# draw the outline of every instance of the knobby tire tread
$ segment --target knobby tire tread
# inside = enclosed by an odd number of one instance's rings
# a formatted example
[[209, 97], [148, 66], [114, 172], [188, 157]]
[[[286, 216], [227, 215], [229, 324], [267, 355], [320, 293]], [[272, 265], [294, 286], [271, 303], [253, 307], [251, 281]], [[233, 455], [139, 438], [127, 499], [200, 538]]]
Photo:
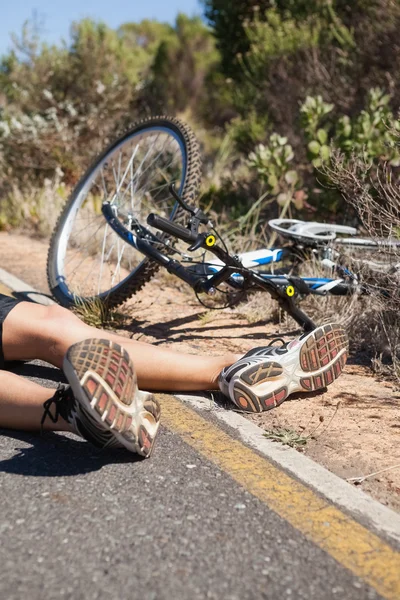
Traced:
[[[56, 253], [61, 230], [62, 222], [70, 207], [76, 199], [76, 193], [82, 183], [96, 166], [100, 158], [106, 155], [120, 139], [146, 126], [169, 126], [173, 129], [177, 130], [182, 137], [186, 147], [186, 156], [187, 162], [185, 183], [181, 194], [183, 199], [192, 206], [196, 204], [201, 181], [202, 169], [202, 162], [198, 142], [191, 128], [177, 118], [166, 116], [157, 116], [143, 119], [125, 128], [107, 147], [101, 155], [97, 156], [75, 187], [73, 192], [66, 202], [58, 219], [51, 237], [47, 261], [47, 277], [50, 290], [59, 304], [69, 307], [74, 303], [58, 289], [57, 282], [51, 280], [51, 265], [56, 258]], [[160, 266], [149, 258], [145, 257], [126, 282], [111, 293], [107, 295], [107, 308], [115, 308], [137, 293], [154, 275]], [[187, 214], [179, 205], [173, 221], [184, 226]], [[89, 301], [95, 297], [83, 299]]]

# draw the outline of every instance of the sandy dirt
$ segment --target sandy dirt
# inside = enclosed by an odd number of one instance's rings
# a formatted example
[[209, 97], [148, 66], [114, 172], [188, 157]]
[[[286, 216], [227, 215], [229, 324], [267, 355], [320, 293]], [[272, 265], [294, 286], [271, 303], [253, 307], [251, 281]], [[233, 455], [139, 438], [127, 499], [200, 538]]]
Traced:
[[[312, 395], [299, 395], [274, 410], [257, 415], [245, 415], [259, 426], [275, 434], [282, 429], [288, 429], [300, 441], [305, 443], [297, 448], [344, 479], [368, 477], [360, 483], [354, 483], [384, 504], [400, 512], [400, 395], [390, 382], [378, 381], [367, 366], [360, 364], [359, 357], [350, 356], [345, 372], [328, 390]], [[217, 355], [226, 352], [242, 353], [254, 346], [262, 345], [277, 336], [281, 336], [278, 325], [266, 321], [250, 324], [236, 308], [210, 312], [199, 304], [190, 289], [168, 276], [156, 277], [120, 310], [129, 316], [120, 334], [184, 352]], [[46, 267], [47, 243], [15, 234], [0, 233], [0, 266], [47, 294]], [[284, 339], [290, 339], [300, 332], [295, 330], [284, 334]]]

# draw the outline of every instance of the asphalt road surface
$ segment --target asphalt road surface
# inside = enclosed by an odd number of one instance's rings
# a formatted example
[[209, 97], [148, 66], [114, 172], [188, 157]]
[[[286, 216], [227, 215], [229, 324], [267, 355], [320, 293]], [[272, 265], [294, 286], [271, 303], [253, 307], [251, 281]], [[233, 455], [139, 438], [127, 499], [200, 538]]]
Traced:
[[[180, 435], [163, 427], [151, 460], [140, 460], [123, 451], [101, 452], [74, 436], [48, 433], [44, 435], [1, 431], [0, 456], [0, 483], [2, 498], [0, 521], [0, 598], [5, 600], [69, 598], [74, 599], [188, 600], [207, 599], [239, 600], [264, 599], [339, 599], [360, 600], [380, 598], [378, 592], [339, 563], [209, 460], [183, 441]], [[41, 366], [24, 365], [24, 374], [37, 376], [42, 383], [54, 386], [59, 377], [59, 371]]]

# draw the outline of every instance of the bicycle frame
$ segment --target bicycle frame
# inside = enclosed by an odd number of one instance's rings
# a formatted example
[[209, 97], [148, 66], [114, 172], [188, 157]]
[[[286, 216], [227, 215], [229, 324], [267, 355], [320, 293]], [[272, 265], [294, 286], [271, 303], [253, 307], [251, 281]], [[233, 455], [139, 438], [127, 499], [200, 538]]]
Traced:
[[[304, 277], [298, 278], [270, 273], [257, 272], [263, 279], [271, 281], [276, 285], [284, 288], [293, 284], [298, 293], [324, 295], [327, 293], [334, 295], [348, 295], [357, 292], [364, 291], [362, 287], [358, 285], [356, 276], [348, 271], [346, 274], [351, 278], [350, 282], [342, 278], [335, 279], [323, 277]], [[244, 267], [250, 269], [262, 266], [269, 266], [273, 268], [275, 263], [279, 263], [292, 253], [291, 248], [275, 248], [273, 249], [264, 249], [240, 254], [238, 258]], [[211, 271], [218, 272], [223, 266], [222, 261], [215, 260], [207, 263], [207, 268]], [[332, 270], [337, 266], [330, 259], [323, 259], [320, 264], [327, 266]]]
[[[281, 308], [286, 312], [306, 331], [312, 331], [317, 325], [297, 306], [294, 300], [298, 294], [313, 293], [325, 294], [329, 288], [329, 282], [334, 280], [320, 280], [316, 278], [310, 278], [302, 279], [298, 277], [278, 276], [257, 273], [250, 267], [245, 266], [240, 256], [232, 256], [223, 248], [217, 245], [214, 234], [198, 234], [181, 226], [155, 215], [149, 215], [148, 223], [164, 232], [179, 238], [191, 245], [190, 250], [202, 248], [213, 253], [217, 257], [215, 273], [195, 273], [190, 267], [186, 267], [179, 261], [159, 251], [153, 244], [161, 241], [150, 230], [142, 226], [134, 228], [130, 231], [118, 220], [111, 204], [106, 201], [102, 207], [103, 214], [109, 225], [124, 241], [192, 287], [196, 293], [204, 292], [208, 294], [214, 294], [217, 287], [223, 283], [227, 283], [232, 287], [239, 290], [257, 289], [267, 291], [278, 303]], [[268, 250], [268, 256], [277, 258], [282, 256], [283, 250]], [[267, 264], [264, 251], [258, 256], [259, 264]], [[349, 286], [343, 282], [341, 293], [349, 293]], [[322, 292], [318, 289], [322, 284], [326, 286]], [[255, 255], [248, 258], [254, 263]]]

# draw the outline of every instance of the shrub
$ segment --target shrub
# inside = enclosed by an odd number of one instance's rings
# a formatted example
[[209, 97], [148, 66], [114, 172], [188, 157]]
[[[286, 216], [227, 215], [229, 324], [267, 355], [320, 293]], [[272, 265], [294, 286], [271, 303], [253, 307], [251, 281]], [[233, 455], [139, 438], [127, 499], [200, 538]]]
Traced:
[[[400, 383], [400, 298], [398, 293], [400, 278], [400, 249], [395, 246], [389, 247], [378, 244], [382, 239], [400, 241], [400, 177], [388, 161], [375, 166], [365, 160], [365, 155], [353, 153], [349, 159], [341, 150], [335, 149], [332, 154], [330, 162], [325, 165], [324, 170], [346, 199], [356, 210], [368, 235], [377, 241], [378, 248], [373, 257], [373, 261], [366, 264], [350, 259], [352, 269], [359, 269], [362, 281], [369, 293], [369, 301], [365, 310], [358, 314], [358, 329], [363, 332], [361, 343], [368, 346], [370, 350], [378, 359], [378, 363], [389, 357], [391, 361], [391, 372]], [[399, 140], [400, 136], [397, 129], [390, 133]]]

